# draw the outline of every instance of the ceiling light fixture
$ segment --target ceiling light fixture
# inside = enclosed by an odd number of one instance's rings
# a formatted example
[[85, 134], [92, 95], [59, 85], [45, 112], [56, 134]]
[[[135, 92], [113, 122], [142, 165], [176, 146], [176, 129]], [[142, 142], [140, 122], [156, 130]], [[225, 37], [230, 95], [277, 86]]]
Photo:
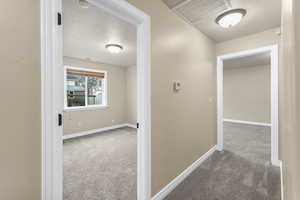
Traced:
[[109, 52], [113, 54], [117, 54], [122, 53], [120, 52], [124, 49], [123, 48], [121, 45], [117, 44], [107, 44], [105, 47]]
[[221, 26], [221, 27], [226, 28], [230, 28], [240, 23], [243, 18], [247, 13], [248, 12], [244, 9], [231, 9], [233, 10], [229, 10], [221, 14], [216, 18], [215, 22]]
[[81, 8], [89, 8], [90, 5], [88, 1], [86, 0], [78, 0], [78, 3]]

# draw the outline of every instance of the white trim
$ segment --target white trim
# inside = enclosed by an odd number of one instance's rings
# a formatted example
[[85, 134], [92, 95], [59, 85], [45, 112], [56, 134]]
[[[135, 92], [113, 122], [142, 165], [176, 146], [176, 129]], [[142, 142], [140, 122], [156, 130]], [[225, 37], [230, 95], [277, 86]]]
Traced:
[[279, 165], [278, 141], [278, 62], [279, 58], [278, 51], [278, 45], [274, 45], [272, 46], [268, 46], [260, 48], [248, 50], [230, 54], [223, 55], [217, 57], [217, 88], [218, 96], [217, 94], [218, 102], [217, 106], [218, 142], [218, 150], [223, 150], [223, 61], [228, 59], [239, 58], [258, 54], [263, 53], [271, 53], [271, 161], [273, 165]]
[[279, 77], [278, 72], [279, 74], [279, 60], [278, 45], [270, 47], [271, 49], [271, 125], [272, 123], [271, 130], [271, 161], [273, 165], [279, 166], [279, 148], [278, 146], [279, 144], [278, 139], [279, 141], [278, 134], [279, 118], [278, 114], [279, 114], [278, 108], [279, 104], [279, 85], [278, 81]]
[[283, 172], [283, 163], [280, 159], [279, 163], [280, 171], [281, 186], [281, 200], [284, 200], [284, 195], [285, 197], [284, 192], [284, 187]]
[[217, 146], [214, 146], [207, 152], [203, 155], [197, 160], [187, 168], [179, 175], [174, 179], [160, 191], [151, 199], [153, 200], [162, 200], [169, 194], [181, 183], [195, 170], [206, 160], [217, 150]]
[[136, 125], [127, 123], [126, 126], [132, 128], [136, 129], [138, 127]]
[[221, 151], [222, 151], [224, 147], [223, 136], [223, 62], [218, 56], [217, 63], [217, 103], [217, 142], [218, 150]]
[[97, 129], [88, 130], [86, 131], [82, 131], [77, 133], [67, 134], [63, 136], [63, 140], [74, 138], [85, 136], [97, 133], [108, 131], [121, 128], [128, 127], [132, 127], [128, 124], [119, 124], [121, 125], [116, 125], [108, 127], [101, 128]]
[[239, 120], [227, 119], [223, 119], [223, 122], [237, 123], [242, 124], [254, 125], [259, 126], [264, 126], [271, 127], [271, 123], [263, 123], [259, 122], [247, 121]]
[[91, 105], [87, 107], [70, 107], [64, 108], [64, 111], [67, 112], [77, 111], [88, 110], [99, 110], [106, 109], [110, 107], [109, 105]]
[[[61, 12], [61, 1], [55, 0], [51, 1], [45, 0], [41, 0], [40, 8], [41, 42], [41, 104], [42, 134], [42, 181], [42, 200], [61, 200], [63, 191], [62, 180], [62, 164], [63, 160], [62, 155], [57, 152], [62, 152], [62, 134], [63, 130], [62, 127], [57, 126], [57, 118], [59, 112], [60, 114], [63, 107], [63, 93], [60, 88], [57, 92], [56, 89], [59, 85], [63, 85], [63, 72], [62, 61], [62, 57], [57, 55], [62, 55], [62, 43], [61, 39], [62, 33], [62, 28], [56, 25], [57, 23], [57, 12]], [[60, 70], [61, 74], [62, 75], [56, 76]]]
[[103, 70], [93, 69], [87, 67], [81, 66], [82, 67], [68, 65], [64, 65], [65, 69], [70, 69], [84, 71], [90, 72], [103, 73], [104, 73], [106, 77], [107, 74], [107, 71]]
[[227, 54], [220, 56], [218, 56], [219, 59], [223, 61], [226, 60], [238, 58], [242, 58], [242, 57], [255, 55], [263, 53], [267, 53], [273, 51], [275, 47], [276, 48], [278, 49], [278, 45], [271, 45], [273, 46], [268, 46], [255, 49], [247, 50], [234, 53]]
[[[62, 0], [41, 0], [40, 8], [41, 18], [41, 70], [42, 118], [42, 200], [63, 200], [63, 159], [62, 155], [63, 149], [63, 127], [57, 125], [57, 117], [59, 113], [63, 113], [64, 107], [64, 89], [63, 46], [63, 35], [62, 26], [57, 26], [57, 13], [62, 11]], [[151, 90], [151, 79], [150, 75], [151, 57], [151, 27], [150, 17], [140, 10], [131, 5], [129, 2], [121, 0], [88, 0], [91, 4], [102, 9], [111, 14], [136, 26], [137, 30], [137, 113], [137, 120], [140, 124], [137, 137], [138, 142], [137, 151], [137, 200], [149, 200], [151, 197], [151, 98], [150, 94]]]

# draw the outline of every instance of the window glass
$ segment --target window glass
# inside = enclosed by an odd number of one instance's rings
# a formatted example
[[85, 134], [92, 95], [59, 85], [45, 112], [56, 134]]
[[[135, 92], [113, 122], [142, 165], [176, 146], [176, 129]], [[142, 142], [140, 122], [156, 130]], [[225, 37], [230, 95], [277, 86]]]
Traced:
[[85, 76], [76, 75], [72, 75], [68, 74], [67, 77], [67, 100], [67, 105], [68, 107], [72, 107], [85, 106]]
[[70, 67], [66, 67], [65, 87], [66, 91], [66, 101], [65, 99], [66, 104], [66, 108], [72, 108], [74, 109], [79, 108], [81, 109], [96, 106], [106, 106], [106, 93], [105, 89], [106, 73], [102, 71], [90, 70], [82, 68]]
[[88, 105], [101, 105], [103, 104], [102, 100], [103, 92], [103, 80], [102, 78], [94, 77], [87, 77], [87, 81], [88, 99]]

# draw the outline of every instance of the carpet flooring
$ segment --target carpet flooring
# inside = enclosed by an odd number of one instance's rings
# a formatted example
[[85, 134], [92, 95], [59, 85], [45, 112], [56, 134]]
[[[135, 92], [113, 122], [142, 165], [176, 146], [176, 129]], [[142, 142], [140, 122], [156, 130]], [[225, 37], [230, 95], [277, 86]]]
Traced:
[[131, 128], [124, 128], [115, 130], [67, 140], [64, 141], [64, 177], [63, 175], [64, 183], [64, 200], [136, 200], [137, 193], [136, 189], [137, 165], [137, 143], [136, 130]]
[[224, 123], [224, 151], [220, 152], [216, 152], [197, 169], [165, 198], [165, 200], [280, 200], [281, 196], [280, 189], [280, 172], [279, 168], [272, 166], [270, 162], [271, 152], [270, 136], [271, 138], [270, 128], [266, 127], [252, 126]]

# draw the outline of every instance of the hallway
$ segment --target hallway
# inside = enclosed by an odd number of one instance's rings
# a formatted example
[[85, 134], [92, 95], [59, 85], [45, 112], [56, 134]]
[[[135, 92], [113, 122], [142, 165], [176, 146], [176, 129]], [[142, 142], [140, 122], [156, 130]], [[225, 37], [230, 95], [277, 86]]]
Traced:
[[280, 200], [280, 171], [278, 167], [271, 166], [270, 161], [271, 154], [270, 149], [270, 127], [265, 127], [244, 125], [228, 123], [224, 123], [224, 130], [225, 144], [223, 152], [216, 152], [196, 170], [165, 199], [168, 200]]

